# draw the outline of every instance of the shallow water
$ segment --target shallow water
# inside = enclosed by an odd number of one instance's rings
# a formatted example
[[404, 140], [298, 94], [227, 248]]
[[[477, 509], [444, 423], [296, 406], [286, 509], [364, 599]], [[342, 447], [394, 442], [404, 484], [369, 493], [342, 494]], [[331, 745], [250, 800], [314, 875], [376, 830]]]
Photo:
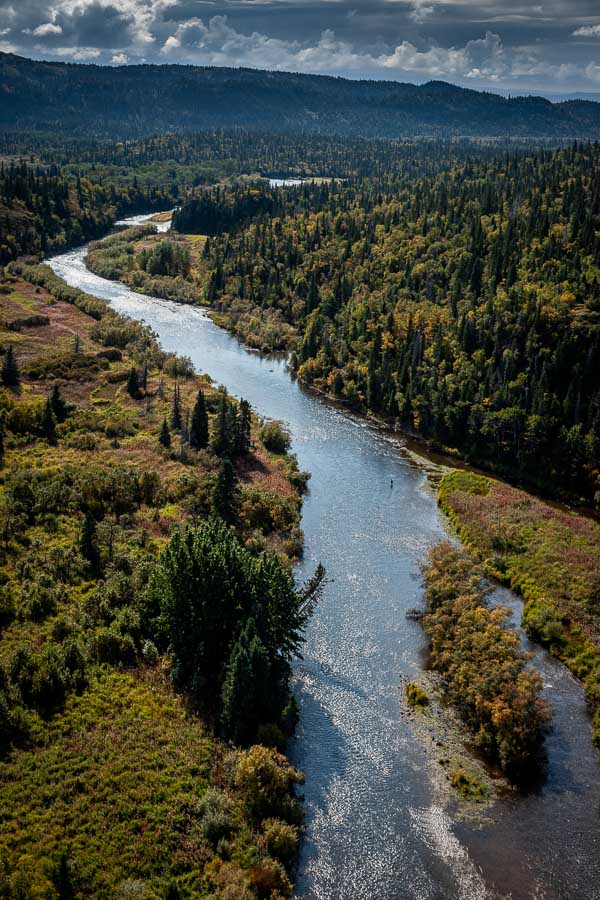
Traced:
[[[472, 900], [487, 897], [593, 900], [600, 897], [600, 856], [599, 852], [600, 766], [591, 746], [591, 730], [580, 685], [562, 666], [537, 647], [535, 663], [544, 680], [546, 696], [554, 707], [554, 727], [548, 739], [548, 778], [531, 793], [495, 805], [485, 825], [456, 822], [440, 805], [429, 783], [423, 751], [400, 712], [398, 686], [401, 678], [415, 674], [421, 668], [424, 639], [419, 624], [406, 620], [406, 611], [422, 603], [418, 564], [428, 546], [445, 535], [446, 526], [438, 510], [427, 469], [397, 441], [307, 393], [290, 376], [284, 361], [264, 358], [243, 348], [234, 338], [213, 324], [204, 311], [141, 295], [91, 274], [84, 265], [85, 247], [53, 258], [49, 263], [66, 281], [108, 300], [117, 311], [145, 320], [157, 333], [164, 348], [190, 356], [198, 370], [206, 371], [235, 395], [247, 398], [259, 413], [287, 421], [301, 466], [313, 473], [302, 516], [307, 548], [298, 575], [306, 578], [320, 559], [326, 565], [330, 583], [308, 630], [304, 659], [295, 665], [294, 687], [301, 707], [301, 722], [290, 752], [295, 763], [306, 772], [306, 836], [301, 849], [296, 896], [324, 900], [415, 898], [421, 900]], [[498, 588], [497, 599], [519, 611], [519, 601], [509, 592]]]

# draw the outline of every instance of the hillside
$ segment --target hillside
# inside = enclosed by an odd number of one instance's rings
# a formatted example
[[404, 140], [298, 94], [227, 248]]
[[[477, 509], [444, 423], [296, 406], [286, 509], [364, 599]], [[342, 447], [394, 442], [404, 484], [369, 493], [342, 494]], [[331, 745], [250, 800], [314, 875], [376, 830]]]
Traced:
[[225, 127], [396, 137], [410, 134], [531, 137], [594, 137], [600, 135], [600, 104], [577, 100], [554, 104], [540, 97], [507, 98], [434, 81], [420, 86], [393, 82], [350, 80], [323, 76], [212, 67], [142, 65], [117, 68], [30, 60], [11, 54], [0, 54], [0, 127], [6, 129], [28, 129], [126, 137], [138, 136], [162, 130], [187, 130]]

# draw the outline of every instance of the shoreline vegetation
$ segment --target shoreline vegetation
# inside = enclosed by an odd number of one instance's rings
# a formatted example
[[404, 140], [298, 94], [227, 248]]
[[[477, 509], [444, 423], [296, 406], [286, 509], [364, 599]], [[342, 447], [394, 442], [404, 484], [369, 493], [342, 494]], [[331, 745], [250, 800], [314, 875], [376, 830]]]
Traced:
[[[430, 548], [422, 567], [425, 585], [425, 610], [419, 618], [430, 643], [430, 667], [443, 677], [444, 695], [457, 710], [471, 732], [473, 746], [515, 783], [522, 783], [543, 761], [543, 738], [550, 719], [550, 709], [541, 697], [542, 685], [540, 676], [528, 665], [529, 657], [520, 649], [518, 633], [505, 626], [511, 612], [501, 607], [489, 607], [483, 574], [470, 554], [447, 541]], [[408, 684], [407, 701], [416, 709], [427, 706], [427, 697], [420, 687]]]
[[[1, 896], [182, 898], [190, 896], [289, 897], [302, 817], [293, 786], [303, 780], [281, 752], [298, 716], [288, 685], [290, 661], [301, 645], [303, 628], [321, 592], [322, 570], [300, 591], [294, 587], [290, 563], [302, 550], [300, 511], [308, 476], [299, 470], [285, 431], [278, 422], [261, 423], [244, 401], [236, 401], [204, 375], [195, 375], [189, 360], [162, 351], [148, 328], [113, 312], [104, 301], [66, 285], [48, 266], [15, 262], [9, 266], [0, 282], [0, 689], [1, 796], [0, 889]], [[207, 601], [202, 625], [195, 604], [197, 590]], [[206, 644], [198, 640], [197, 629], [214, 631]], [[222, 610], [216, 622], [210, 611], [216, 602]]]
[[524, 601], [522, 625], [529, 636], [544, 646], [570, 669], [584, 684], [588, 705], [593, 721], [593, 741], [600, 750], [600, 619], [598, 601], [600, 594], [600, 527], [595, 521], [550, 505], [526, 492], [494, 479], [464, 471], [454, 471], [444, 476], [439, 484], [438, 498], [440, 506], [455, 527], [462, 542], [480, 561], [486, 574], [513, 589]]

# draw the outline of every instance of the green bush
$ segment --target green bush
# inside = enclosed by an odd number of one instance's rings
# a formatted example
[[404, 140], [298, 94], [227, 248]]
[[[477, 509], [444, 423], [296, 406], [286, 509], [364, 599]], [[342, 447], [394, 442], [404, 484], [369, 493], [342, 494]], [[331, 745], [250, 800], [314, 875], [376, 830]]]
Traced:
[[272, 817], [288, 819], [298, 815], [298, 805], [290, 802], [290, 792], [293, 785], [303, 781], [303, 776], [296, 770], [291, 767], [286, 757], [273, 750], [256, 744], [240, 756], [235, 777], [235, 784], [244, 800], [249, 813], [258, 821]]
[[230, 837], [236, 828], [235, 822], [233, 817], [234, 805], [232, 801], [223, 791], [216, 787], [210, 787], [200, 799], [198, 806], [198, 811], [201, 831], [210, 844], [215, 848], [220, 841]]
[[423, 710], [429, 705], [429, 699], [427, 694], [419, 685], [412, 682], [409, 682], [406, 686], [406, 697], [409, 704], [413, 709]]
[[266, 449], [274, 453], [284, 454], [289, 450], [291, 443], [291, 439], [290, 435], [281, 422], [274, 420], [266, 423], [260, 428], [260, 437]]
[[297, 853], [299, 838], [299, 833], [296, 827], [288, 823], [276, 818], [270, 818], [264, 820], [262, 824], [266, 847], [270, 855], [281, 861], [286, 865], [290, 864], [295, 858]]

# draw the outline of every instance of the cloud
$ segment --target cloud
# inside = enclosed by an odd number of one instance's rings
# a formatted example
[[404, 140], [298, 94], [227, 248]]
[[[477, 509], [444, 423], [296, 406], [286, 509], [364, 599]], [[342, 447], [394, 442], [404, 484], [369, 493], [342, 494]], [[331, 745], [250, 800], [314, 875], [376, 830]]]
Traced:
[[47, 51], [57, 56], [66, 57], [76, 61], [87, 61], [91, 59], [96, 59], [100, 57], [102, 52], [99, 48], [89, 47], [61, 47]]
[[154, 29], [166, 10], [177, 5], [178, 0], [57, 0], [52, 7], [52, 19], [61, 25], [65, 34], [73, 36], [73, 43], [80, 45], [92, 45], [111, 49], [123, 47], [140, 48], [153, 44], [156, 39]]
[[111, 62], [116, 65], [125, 65], [128, 61], [128, 55], [122, 52], [112, 55]]
[[55, 35], [62, 34], [63, 30], [61, 26], [48, 21], [47, 23], [41, 24], [32, 30], [32, 34], [37, 37], [42, 37], [50, 35]]
[[431, 0], [412, 0], [412, 6], [413, 8], [409, 14], [410, 18], [417, 23], [420, 24], [426, 21], [426, 19], [433, 15], [434, 11], [434, 7]]
[[600, 37], [600, 24], [589, 26], [583, 26], [575, 30], [573, 33], [574, 36], [589, 37]]
[[189, 62], [195, 61], [209, 65], [235, 65], [307, 72], [347, 72], [378, 71], [387, 77], [392, 73], [419, 73], [435, 77], [483, 78], [493, 81], [508, 73], [510, 66], [499, 35], [488, 32], [484, 38], [470, 41], [460, 48], [447, 48], [436, 46], [421, 50], [409, 41], [403, 41], [392, 50], [376, 53], [358, 50], [348, 42], [338, 39], [332, 30], [323, 30], [317, 43], [309, 47], [298, 42], [272, 38], [260, 33], [242, 34], [231, 27], [226, 16], [214, 16], [206, 24], [198, 17], [179, 24], [175, 32], [164, 42], [161, 52]]

